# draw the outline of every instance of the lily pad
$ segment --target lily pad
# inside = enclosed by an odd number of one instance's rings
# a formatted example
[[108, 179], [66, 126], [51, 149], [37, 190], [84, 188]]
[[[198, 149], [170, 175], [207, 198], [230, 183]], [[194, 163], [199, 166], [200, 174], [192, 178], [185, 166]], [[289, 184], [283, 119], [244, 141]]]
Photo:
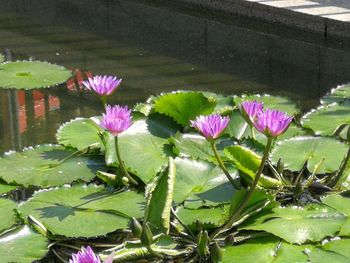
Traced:
[[98, 135], [98, 133], [104, 130], [98, 126], [93, 120], [86, 118], [78, 118], [66, 123], [61, 126], [58, 130], [56, 136], [58, 143], [63, 145], [69, 147], [75, 148], [79, 150], [86, 149], [87, 147], [98, 148], [102, 147], [101, 141]]
[[350, 125], [350, 101], [346, 101], [338, 104], [336, 103], [328, 105], [323, 105], [312, 111], [303, 116], [301, 120], [302, 126], [306, 128], [312, 129], [316, 135], [320, 135], [324, 136], [333, 135], [339, 126], [346, 124]]
[[0, 65], [0, 87], [4, 88], [25, 89], [45, 88], [48, 87], [63, 83], [69, 78], [71, 77], [71, 72], [64, 67], [48, 63], [49, 62], [33, 61], [17, 61], [15, 62], [10, 62], [4, 63]]
[[20, 153], [14, 152], [7, 154], [2, 158], [0, 160], [0, 172], [1, 178], [10, 184], [19, 184], [25, 186], [36, 186], [47, 187], [61, 185], [75, 181], [80, 180], [88, 182], [92, 180], [95, 176], [95, 171], [105, 169], [104, 163], [102, 158], [98, 157], [74, 156], [75, 151], [65, 149], [64, 147], [55, 145], [41, 145], [34, 148], [29, 148]]
[[284, 242], [280, 242], [276, 237], [259, 237], [248, 241], [243, 244], [234, 246], [226, 246], [223, 251], [223, 258], [222, 262], [225, 263], [237, 262], [244, 263], [249, 263], [253, 262], [258, 263], [296, 263], [294, 262], [304, 263], [308, 262], [308, 258], [303, 252], [304, 247], [300, 246], [292, 245]]
[[24, 226], [19, 228], [4, 235], [0, 236], [0, 253], [2, 262], [30, 263], [43, 258], [47, 254], [48, 250], [47, 246], [49, 242], [45, 237], [35, 232], [28, 227], [30, 226]]
[[278, 208], [274, 208], [272, 213], [267, 215], [263, 218], [259, 219], [260, 222], [241, 228], [247, 230], [265, 231], [281, 238], [290, 243], [298, 244], [302, 244], [309, 241], [314, 242], [320, 241], [327, 237], [336, 235], [335, 234], [339, 231], [346, 220], [346, 216], [338, 211], [322, 206], [310, 206], [302, 208], [290, 207]]
[[316, 174], [331, 173], [339, 169], [341, 163], [346, 154], [348, 147], [347, 145], [333, 138], [321, 137], [298, 136], [296, 137], [278, 142], [277, 145], [272, 152], [271, 157], [272, 161], [276, 164], [281, 157], [284, 162], [285, 168], [294, 171], [300, 171], [307, 161], [307, 167], [310, 172], [315, 172]]
[[8, 229], [12, 226], [17, 222], [17, 219], [15, 215], [14, 210], [16, 207], [16, 203], [8, 199], [0, 198], [0, 212], [1, 210], [0, 217], [0, 233], [5, 230]]
[[331, 104], [336, 102], [337, 103], [345, 101], [343, 100], [348, 100], [350, 97], [350, 84], [344, 84], [346, 85], [337, 86], [339, 87], [333, 89], [321, 99], [321, 103], [326, 105], [327, 104]]
[[[156, 176], [157, 174], [168, 162], [166, 147], [168, 140], [162, 137], [170, 136], [173, 131], [169, 126], [165, 126], [152, 124], [149, 124], [149, 120], [140, 120], [135, 122], [131, 127], [120, 135], [118, 140], [120, 152], [122, 159], [129, 171], [138, 176], [142, 181], [146, 183]], [[106, 137], [106, 163], [109, 165], [114, 165], [118, 164], [115, 149], [114, 137], [108, 134]]]
[[5, 184], [1, 184], [0, 182], [0, 195], [3, 195], [18, 188], [18, 186], [9, 185]]
[[[228, 181], [228, 180], [221, 170], [217, 167], [210, 163], [202, 160], [198, 160], [175, 158], [176, 174], [176, 180], [174, 192], [174, 200], [176, 203], [180, 203], [186, 200], [187, 204], [191, 202], [196, 202], [200, 201], [201, 205], [215, 206], [230, 201], [234, 192], [234, 189]], [[234, 177], [237, 174], [231, 173]]]
[[347, 219], [344, 223], [340, 231], [339, 235], [344, 236], [350, 236], [350, 198], [344, 197], [340, 195], [333, 194], [325, 197], [322, 201], [325, 204], [333, 208], [347, 216]]
[[143, 213], [144, 200], [143, 196], [134, 192], [130, 191], [119, 193], [112, 193], [107, 191], [104, 187], [91, 185], [87, 186], [76, 185], [72, 187], [63, 187], [35, 193], [33, 197], [19, 206], [18, 209], [24, 219], [29, 215], [33, 216], [38, 220], [54, 235], [62, 235], [68, 237], [92, 237], [105, 235], [118, 229], [122, 229], [127, 228], [130, 217], [141, 217]]
[[190, 120], [194, 120], [198, 115], [206, 115], [212, 113], [216, 105], [216, 102], [208, 100], [202, 93], [198, 92], [188, 92], [180, 91], [178, 92], [163, 94], [154, 100], [154, 108], [156, 112], [169, 116], [175, 120], [178, 123], [184, 126], [190, 125]]

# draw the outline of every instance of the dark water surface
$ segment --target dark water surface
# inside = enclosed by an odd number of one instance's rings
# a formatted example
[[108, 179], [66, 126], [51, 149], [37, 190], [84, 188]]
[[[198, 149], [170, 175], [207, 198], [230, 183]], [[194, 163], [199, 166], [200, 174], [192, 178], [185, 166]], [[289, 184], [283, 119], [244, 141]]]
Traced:
[[[210, 90], [227, 94], [237, 94], [243, 92], [263, 92], [286, 95], [296, 100], [305, 109], [316, 105], [319, 97], [336, 85], [350, 81], [350, 51], [343, 46], [342, 41], [335, 40], [331, 43], [326, 43], [323, 36], [305, 32], [300, 32], [278, 25], [271, 25], [245, 18], [213, 15], [166, 5], [155, 5], [153, 1], [99, 0], [70, 1], [66, 0], [0, 0], [0, 51], [5, 52], [9, 59], [33, 59], [44, 60], [62, 65], [70, 69], [78, 69], [96, 74], [112, 74], [123, 78], [124, 82], [119, 91], [111, 98], [111, 102], [130, 105], [143, 101], [151, 94], [180, 89]], [[102, 112], [97, 96], [77, 90], [65, 84], [52, 89], [31, 91], [0, 91], [0, 153], [12, 149], [20, 149], [25, 146], [55, 141], [55, 131], [62, 123], [78, 116], [91, 116]]]

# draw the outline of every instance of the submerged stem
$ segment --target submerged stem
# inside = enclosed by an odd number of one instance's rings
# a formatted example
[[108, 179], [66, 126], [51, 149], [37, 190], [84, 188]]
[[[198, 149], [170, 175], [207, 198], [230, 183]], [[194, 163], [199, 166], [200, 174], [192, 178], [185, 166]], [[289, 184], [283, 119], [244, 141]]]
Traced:
[[272, 137], [268, 137], [268, 141], [263, 154], [263, 158], [262, 159], [258, 170], [255, 176], [254, 180], [249, 189], [249, 190], [244, 199], [235, 213], [234, 212], [230, 219], [221, 230], [215, 231], [212, 235], [212, 239], [219, 234], [224, 232], [228, 230], [232, 227], [233, 223], [240, 218], [241, 214], [247, 206], [252, 196], [260, 178], [264, 167], [269, 155], [270, 150], [272, 145], [273, 139]]
[[134, 186], [138, 185], [137, 181], [133, 179], [129, 173], [127, 171], [124, 165], [124, 163], [121, 158], [118, 143], [118, 136], [115, 136], [115, 144], [116, 154], [119, 164], [121, 170], [125, 177], [127, 177], [131, 184], [136, 185]]
[[212, 149], [217, 160], [219, 164], [219, 166], [222, 170], [230, 182], [233, 187], [237, 189], [241, 188], [240, 187], [233, 179], [232, 177], [225, 166], [218, 153], [217, 150], [215, 143], [215, 141], [212, 141], [211, 143]]

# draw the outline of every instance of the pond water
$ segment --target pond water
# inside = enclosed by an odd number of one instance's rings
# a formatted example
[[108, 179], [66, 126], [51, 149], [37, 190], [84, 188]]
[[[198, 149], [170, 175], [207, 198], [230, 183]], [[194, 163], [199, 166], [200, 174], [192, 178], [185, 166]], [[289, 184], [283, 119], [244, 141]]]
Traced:
[[[79, 69], [78, 73], [89, 71], [95, 74], [114, 74], [124, 79], [121, 89], [113, 95], [110, 102], [131, 105], [143, 101], [150, 95], [180, 89], [207, 90], [229, 94], [236, 94], [244, 92], [264, 92], [289, 96], [299, 102], [301, 106], [306, 109], [318, 104], [318, 99], [332, 87], [350, 81], [350, 53], [345, 42], [335, 39], [330, 43], [321, 35], [298, 31], [278, 25], [272, 25], [240, 17], [207, 14], [198, 10], [194, 11], [175, 6], [158, 5], [148, 1], [131, 1], [83, 0], [79, 1], [59, 0], [14, 1], [0, 0], [0, 51], [12, 60], [23, 59], [33, 59], [44, 60], [62, 65], [70, 69]], [[30, 145], [53, 142], [56, 130], [62, 123], [78, 116], [91, 116], [101, 112], [100, 102], [93, 94], [82, 92], [74, 86], [65, 84], [51, 89], [30, 91], [0, 90], [0, 152], [21, 148]]]

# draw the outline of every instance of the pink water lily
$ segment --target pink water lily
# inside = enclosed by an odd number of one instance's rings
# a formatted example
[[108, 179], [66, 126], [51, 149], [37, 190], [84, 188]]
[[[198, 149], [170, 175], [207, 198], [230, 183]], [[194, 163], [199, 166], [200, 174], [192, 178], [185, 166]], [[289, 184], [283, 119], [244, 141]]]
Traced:
[[191, 121], [192, 126], [196, 128], [206, 139], [210, 140], [214, 140], [216, 139], [220, 136], [227, 126], [230, 120], [230, 118], [228, 117], [224, 117], [218, 114], [214, 114], [206, 116], [202, 115], [197, 117], [194, 121]]
[[131, 110], [126, 106], [122, 106], [118, 105], [113, 106], [107, 105], [106, 107], [106, 111], [107, 112], [102, 115], [101, 127], [102, 127], [107, 130], [114, 136], [116, 136], [129, 128], [132, 124]]
[[259, 131], [269, 137], [276, 137], [284, 133], [288, 128], [293, 119], [293, 117], [289, 116], [285, 113], [277, 110], [273, 110], [267, 109], [266, 110], [259, 113], [258, 113], [256, 118], [253, 122], [254, 127]]
[[86, 247], [82, 247], [80, 251], [78, 253], [74, 254], [72, 254], [72, 258], [69, 261], [69, 263], [101, 263], [101, 261], [100, 259], [94, 252], [89, 245], [85, 248]]
[[255, 101], [246, 101], [240, 104], [241, 111], [244, 117], [252, 124], [252, 123], [257, 117], [257, 115], [263, 111], [263, 103]]
[[106, 96], [110, 95], [118, 88], [122, 81], [122, 79], [118, 79], [117, 77], [113, 76], [100, 76], [98, 75], [91, 78], [88, 78], [88, 80], [83, 82], [84, 86], [88, 89], [92, 91], [94, 91], [98, 94], [102, 96]]

